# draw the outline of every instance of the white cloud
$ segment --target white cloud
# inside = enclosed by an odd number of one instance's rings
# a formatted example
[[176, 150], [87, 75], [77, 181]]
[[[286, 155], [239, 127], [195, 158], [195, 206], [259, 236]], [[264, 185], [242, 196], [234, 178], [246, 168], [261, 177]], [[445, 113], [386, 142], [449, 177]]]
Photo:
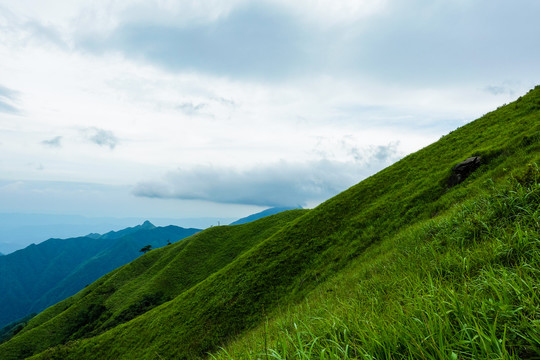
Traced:
[[46, 146], [54, 148], [58, 148], [62, 146], [61, 144], [62, 136], [57, 136], [53, 138], [48, 140], [43, 140], [41, 143]]
[[[278, 164], [283, 164], [283, 173], [304, 178], [312, 186], [305, 189], [284, 178], [274, 179], [281, 189], [298, 190], [302, 201], [343, 188], [344, 183], [320, 175], [320, 183], [314, 180], [326, 165], [354, 180], [406, 153], [417, 150], [464, 123], [510, 101], [540, 81], [539, 48], [534, 46], [540, 26], [534, 17], [540, 9], [538, 3], [521, 0], [512, 3], [492, 2], [405, 0], [284, 1], [115, 0], [95, 2], [50, 0], [46, 3], [22, 0], [4, 2], [0, 9], [0, 134], [2, 139], [1, 174], [8, 179], [91, 181], [119, 184], [143, 183], [167, 173], [174, 174], [152, 185], [162, 184], [161, 193], [187, 195], [188, 185], [180, 190], [174, 185], [189, 178], [224, 175], [232, 197], [227, 198], [207, 181], [200, 181], [201, 198], [220, 197], [223, 202], [241, 201], [233, 181], [248, 184], [248, 175], [262, 179], [250, 188], [252, 200], [260, 189], [273, 185], [262, 180], [272, 178], [271, 170], [279, 174]], [[364, 172], [351, 175], [346, 167], [338, 164], [357, 164]], [[189, 169], [183, 175], [170, 169]]]
[[91, 127], [82, 130], [83, 134], [87, 140], [97, 145], [109, 147], [112, 150], [118, 145], [119, 141], [112, 131], [105, 130], [99, 128]]

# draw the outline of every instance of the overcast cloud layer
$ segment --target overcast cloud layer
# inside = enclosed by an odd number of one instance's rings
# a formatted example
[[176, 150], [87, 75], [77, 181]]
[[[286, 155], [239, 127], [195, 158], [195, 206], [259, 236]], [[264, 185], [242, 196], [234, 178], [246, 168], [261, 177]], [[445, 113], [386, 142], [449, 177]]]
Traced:
[[[201, 217], [217, 208], [243, 216], [259, 207], [278, 205], [316, 205], [409, 153], [431, 143], [452, 130], [521, 95], [540, 82], [539, 22], [540, 2], [531, 0], [456, 0], [317, 0], [260, 0], [188, 0], [52, 1], [6, 0], [0, 6], [0, 178], [5, 186], [17, 186], [20, 199], [30, 199], [28, 182], [34, 192], [52, 182], [94, 185], [95, 195], [124, 190], [126, 196], [116, 205], [85, 201], [90, 190], [67, 185], [61, 201], [71, 213], [100, 213], [119, 217], [144, 199], [145, 211], [156, 211], [153, 216], [183, 216], [192, 209]], [[19, 201], [0, 190], [0, 203]], [[222, 204], [248, 204], [226, 208]]]

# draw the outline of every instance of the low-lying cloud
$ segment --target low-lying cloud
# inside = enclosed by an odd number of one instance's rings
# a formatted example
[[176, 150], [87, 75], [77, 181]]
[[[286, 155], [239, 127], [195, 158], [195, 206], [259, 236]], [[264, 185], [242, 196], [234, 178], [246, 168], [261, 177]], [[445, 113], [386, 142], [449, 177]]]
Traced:
[[209, 166], [201, 166], [190, 169], [181, 169], [168, 173], [162, 181], [154, 182], [145, 182], [137, 184], [133, 191], [136, 196], [155, 198], [172, 198], [190, 200], [204, 200], [222, 203], [233, 203], [266, 206], [305, 205], [307, 201], [321, 201], [333, 195], [354, 183], [354, 176], [350, 174], [344, 174], [348, 164], [326, 161], [312, 163], [298, 164], [282, 162], [241, 171], [228, 168], [220, 168]]
[[188, 169], [180, 169], [170, 172], [160, 181], [151, 181], [138, 183], [132, 191], [135, 196], [153, 198], [161, 198], [191, 200], [202, 200], [223, 203], [245, 204], [263, 206], [293, 206], [300, 205], [304, 206], [310, 203], [319, 203], [335, 195], [360, 181], [364, 178], [388, 165], [391, 153], [395, 155], [395, 144], [373, 148], [368, 160], [365, 158], [361, 161], [352, 161], [342, 162], [327, 159], [302, 163], [296, 163], [283, 161], [271, 164], [262, 165], [245, 170], [240, 170], [210, 166], [199, 166]]
[[84, 135], [87, 140], [97, 145], [102, 146], [108, 146], [112, 150], [118, 145], [119, 141], [117, 137], [115, 136], [113, 132], [98, 128], [92, 127], [83, 130]]

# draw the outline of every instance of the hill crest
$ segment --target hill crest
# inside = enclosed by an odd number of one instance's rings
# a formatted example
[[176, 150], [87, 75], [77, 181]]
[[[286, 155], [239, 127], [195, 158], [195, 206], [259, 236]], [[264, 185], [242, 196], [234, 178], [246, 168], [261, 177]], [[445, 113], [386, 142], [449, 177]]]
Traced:
[[273, 207], [262, 211], [239, 219], [229, 224], [230, 225], [238, 225], [243, 224], [257, 220], [267, 216], [274, 215], [281, 212], [291, 210], [298, 209], [302, 209], [302, 207], [300, 206], [292, 207], [289, 206], [285, 207]]

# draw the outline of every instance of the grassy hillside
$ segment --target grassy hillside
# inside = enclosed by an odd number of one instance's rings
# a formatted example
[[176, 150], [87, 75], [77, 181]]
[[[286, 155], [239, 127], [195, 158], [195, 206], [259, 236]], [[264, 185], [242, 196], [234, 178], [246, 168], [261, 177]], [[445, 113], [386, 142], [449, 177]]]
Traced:
[[2, 294], [0, 301], [1, 308], [0, 313], [0, 327], [30, 313], [34, 302], [77, 267], [79, 263], [96, 254], [106, 246], [106, 242], [82, 237], [66, 241], [58, 239], [50, 239], [38, 245], [31, 245], [24, 249], [2, 257], [0, 261], [0, 290]]
[[[135, 359], [179, 359], [204, 357], [231, 358], [438, 358], [533, 358], [538, 355], [538, 275], [539, 194], [536, 164], [540, 163], [540, 86], [524, 97], [450, 133], [437, 142], [409, 156], [310, 211], [287, 212], [244, 225], [212, 228], [172, 247], [155, 250], [119, 270], [103, 277], [84, 291], [37, 316], [18, 335], [0, 347], [0, 359], [21, 358], [35, 354], [35, 359]], [[211, 260], [229, 245], [216, 249], [216, 244], [182, 258], [183, 247], [219, 237], [221, 242], [236, 243], [238, 231], [245, 233], [245, 246], [226, 262]], [[471, 156], [481, 156], [481, 166], [459, 185], [448, 187], [453, 166]], [[163, 292], [153, 306], [144, 306], [143, 296]], [[121, 313], [142, 302], [132, 316], [122, 317]], [[168, 260], [179, 256], [183, 260], [170, 269]], [[200, 265], [210, 262], [214, 265], [199, 273]]]
[[413, 225], [367, 250], [333, 278], [317, 287], [300, 303], [281, 308], [274, 315], [268, 317], [254, 329], [243, 334], [212, 354], [213, 359], [359, 359], [540, 359], [540, 170], [532, 166], [530, 176], [521, 176], [500, 187], [487, 182], [485, 193], [454, 207], [443, 215]]
[[103, 239], [108, 240], [108, 246], [102, 248], [100, 252], [79, 263], [77, 267], [63, 279], [53, 286], [36, 301], [30, 311], [40, 311], [45, 308], [76, 293], [85, 286], [90, 284], [103, 275], [137, 258], [141, 255], [140, 249], [146, 245], [150, 245], [154, 248], [159, 248], [167, 245], [168, 242], [174, 243], [198, 232], [202, 230], [191, 228], [187, 229], [175, 226], [157, 227], [146, 228], [142, 227], [132, 232], [117, 232], [115, 237], [110, 236], [110, 233], [103, 235]]
[[270, 236], [284, 225], [302, 214], [303, 210], [284, 213], [242, 226], [214, 227], [174, 244], [153, 250], [134, 261], [106, 275], [74, 296], [48, 309], [32, 319], [24, 329], [12, 340], [0, 346], [0, 359], [20, 359], [51, 346], [82, 338], [90, 337], [122, 324], [171, 299], [185, 291], [227, 265], [243, 252]]

